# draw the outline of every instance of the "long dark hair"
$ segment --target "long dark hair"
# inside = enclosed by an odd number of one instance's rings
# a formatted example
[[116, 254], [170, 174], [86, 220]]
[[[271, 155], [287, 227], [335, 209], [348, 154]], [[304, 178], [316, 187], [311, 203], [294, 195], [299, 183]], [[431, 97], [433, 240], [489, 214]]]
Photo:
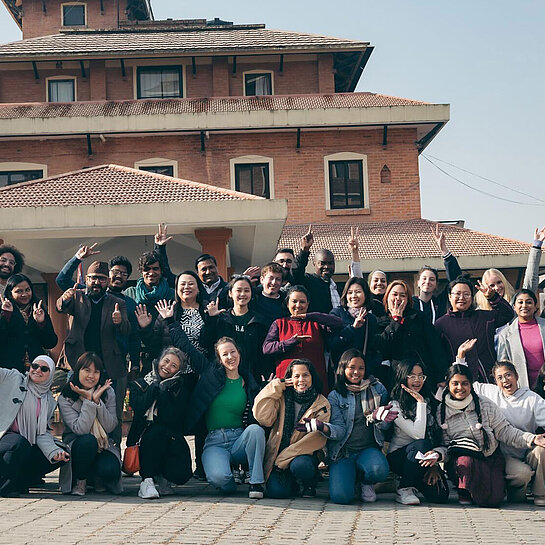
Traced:
[[373, 305], [373, 301], [371, 292], [368, 283], [364, 279], [357, 277], [351, 277], [345, 284], [340, 300], [343, 308], [348, 308], [347, 298], [347, 294], [350, 287], [356, 284], [360, 286], [363, 290], [365, 299], [363, 307], [370, 311], [372, 310]]
[[483, 439], [483, 445], [485, 452], [490, 447], [490, 439], [487, 432], [482, 425], [482, 419], [479, 396], [475, 392], [473, 388], [473, 380], [472, 373], [467, 365], [453, 364], [448, 370], [446, 380], [447, 385], [443, 392], [441, 405], [440, 406], [440, 425], [443, 426], [445, 419], [446, 406], [445, 399], [450, 392], [449, 387], [449, 383], [453, 376], [458, 374], [466, 377], [470, 383], [471, 387], [470, 395], [472, 396], [475, 407], [475, 411], [477, 415], [479, 424], [481, 424], [481, 428]]
[[[412, 372], [413, 366], [419, 366], [422, 370], [423, 374], [426, 374], [426, 368], [419, 358], [415, 357], [392, 361], [392, 367], [394, 371], [394, 385], [391, 392], [391, 399], [398, 402], [404, 417], [414, 421], [416, 414], [416, 408], [417, 402], [415, 398], [404, 390], [401, 385], [408, 386], [407, 379]], [[434, 397], [430, 385], [428, 381], [424, 381], [423, 385], [419, 393], [432, 408], [437, 407], [437, 402]]]
[[[104, 371], [104, 367], [102, 359], [94, 352], [84, 352], [78, 359], [76, 364], [73, 369], [73, 373], [71, 378], [62, 389], [61, 393], [65, 398], [69, 398], [75, 401], [79, 399], [79, 394], [72, 390], [70, 383], [80, 388], [83, 388], [79, 379], [79, 373], [82, 368], [88, 368], [93, 364], [100, 373], [99, 382], [98, 380], [97, 386], [103, 386], [106, 380], [106, 374]], [[107, 390], [101, 395], [101, 400], [105, 402], [107, 399]]]
[[38, 300], [35, 294], [35, 290], [32, 282], [29, 277], [22, 273], [17, 273], [10, 276], [7, 281], [6, 284], [4, 295], [6, 297], [13, 303], [14, 307], [18, 306], [13, 297], [12, 290], [19, 284], [26, 281], [32, 291], [32, 296], [29, 304], [38, 303]]
[[312, 380], [312, 387], [317, 393], [321, 394], [323, 386], [321, 381], [314, 366], [310, 360], [306, 359], [293, 359], [288, 365], [285, 372], [284, 378], [292, 378], [293, 370], [294, 365], [303, 365], [307, 367], [311, 376]]
[[[341, 356], [337, 365], [337, 369], [335, 375], [335, 385], [334, 389], [342, 396], [347, 398], [348, 392], [346, 385], [345, 371], [348, 365], [353, 358], [361, 358], [366, 366], [364, 355], [359, 349], [352, 348], [345, 351]], [[367, 374], [367, 367], [365, 367], [364, 379]]]

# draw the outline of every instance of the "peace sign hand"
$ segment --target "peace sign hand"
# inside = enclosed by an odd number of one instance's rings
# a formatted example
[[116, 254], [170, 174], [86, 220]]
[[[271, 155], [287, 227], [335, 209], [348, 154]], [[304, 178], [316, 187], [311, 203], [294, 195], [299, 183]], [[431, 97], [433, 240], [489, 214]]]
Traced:
[[407, 302], [406, 300], [402, 300], [394, 299], [393, 304], [389, 304], [389, 308], [388, 309], [392, 318], [399, 318], [403, 317], [403, 313]]
[[448, 249], [445, 241], [445, 237], [444, 232], [440, 232], [439, 227], [439, 223], [436, 223], [435, 228], [431, 228], [432, 235], [443, 256], [448, 253]]
[[476, 287], [487, 299], [491, 299], [494, 295], [496, 293], [495, 290], [485, 283], [478, 280], [477, 281]]
[[99, 251], [101, 250], [94, 250], [98, 243], [96, 242], [91, 245], [92, 246], [82, 245], [80, 246], [75, 255], [78, 259], [83, 260], [90, 256], [102, 253]]
[[45, 322], [45, 313], [42, 307], [42, 300], [40, 300], [37, 304], [33, 304], [33, 317], [36, 323], [41, 324]]
[[0, 295], [1, 310], [7, 312], [12, 312], [13, 310], [13, 306], [10, 300], [2, 295]]
[[314, 243], [314, 239], [312, 231], [312, 226], [310, 223], [307, 233], [303, 236], [301, 240], [302, 250], [308, 252], [313, 244]]
[[353, 326], [356, 330], [357, 329], [361, 327], [365, 324], [367, 312], [368, 312], [366, 308], [362, 306], [359, 312], [354, 321]]
[[352, 261], [359, 261], [359, 243], [358, 239], [359, 231], [359, 227], [351, 227], [351, 234], [348, 240], [348, 246], [351, 253], [353, 257]]

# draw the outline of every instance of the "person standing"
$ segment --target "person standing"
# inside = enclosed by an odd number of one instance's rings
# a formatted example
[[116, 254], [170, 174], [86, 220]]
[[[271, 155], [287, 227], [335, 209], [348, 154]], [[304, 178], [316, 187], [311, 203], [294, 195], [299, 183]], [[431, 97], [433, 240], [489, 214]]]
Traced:
[[5, 289], [8, 278], [13, 274], [16, 274], [21, 272], [24, 265], [24, 255], [12, 245], [6, 244], [2, 244], [0, 247], [0, 295], [4, 294]]

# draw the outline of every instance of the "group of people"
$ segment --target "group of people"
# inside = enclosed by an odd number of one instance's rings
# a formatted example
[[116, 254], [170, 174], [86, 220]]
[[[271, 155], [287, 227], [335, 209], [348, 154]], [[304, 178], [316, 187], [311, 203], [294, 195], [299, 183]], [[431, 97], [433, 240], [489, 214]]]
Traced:
[[[448, 501], [450, 479], [462, 505], [498, 506], [506, 497], [545, 507], [545, 336], [545, 320], [539, 316], [539, 266], [545, 229], [536, 230], [523, 285], [517, 293], [499, 270], [489, 268], [476, 283], [464, 275], [438, 227], [432, 233], [444, 260], [448, 286], [440, 291], [438, 270], [424, 266], [418, 274], [418, 294], [413, 295], [410, 283], [377, 270], [362, 278], [357, 229], [352, 229], [347, 243], [351, 253], [350, 276], [341, 290], [334, 280], [334, 253], [322, 248], [313, 254], [314, 273], [305, 273], [314, 241], [311, 226], [302, 238], [300, 252], [281, 247], [271, 262], [234, 275], [228, 283], [219, 275], [215, 257], [206, 253], [197, 258], [194, 269], [173, 275], [167, 257], [168, 229], [160, 224], [153, 250], [142, 254], [137, 265], [142, 276], [128, 288], [133, 265], [120, 255], [108, 262], [92, 261], [83, 279], [73, 279], [84, 260], [100, 253], [95, 244], [81, 247], [59, 274], [56, 282], [63, 291], [53, 311], [69, 315], [69, 325], [61, 358], [70, 367], [57, 400], [50, 392], [57, 365], [47, 354], [58, 342], [47, 308], [22, 270], [25, 258], [14, 246], [0, 245], [0, 334], [3, 348], [0, 354], [0, 496], [22, 494], [60, 466], [60, 491], [82, 497], [88, 490], [122, 492], [121, 424], [127, 389], [133, 417], [126, 444], [139, 449], [140, 497], [148, 500], [173, 493], [173, 485], [184, 485], [192, 477], [205, 480], [223, 494], [233, 493], [239, 484], [249, 484], [249, 498], [315, 496], [317, 483], [328, 473], [329, 496], [337, 504], [376, 501], [375, 485], [395, 475], [396, 501], [405, 505]], [[57, 405], [64, 424], [62, 440], [53, 436], [48, 425]], [[186, 437], [195, 436], [195, 471]]]

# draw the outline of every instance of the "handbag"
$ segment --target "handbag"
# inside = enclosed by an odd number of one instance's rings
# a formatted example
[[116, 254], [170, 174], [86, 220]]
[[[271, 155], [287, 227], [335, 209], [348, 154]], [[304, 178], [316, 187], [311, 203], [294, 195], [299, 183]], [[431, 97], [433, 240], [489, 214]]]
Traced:
[[484, 455], [480, 446], [474, 439], [466, 437], [455, 439], [451, 440], [448, 446], [447, 451], [448, 455], [452, 457], [467, 456], [483, 459]]
[[122, 468], [123, 472], [128, 475], [132, 475], [140, 470], [140, 459], [139, 454], [140, 440], [138, 443], [132, 446], [126, 447], [124, 452]]

